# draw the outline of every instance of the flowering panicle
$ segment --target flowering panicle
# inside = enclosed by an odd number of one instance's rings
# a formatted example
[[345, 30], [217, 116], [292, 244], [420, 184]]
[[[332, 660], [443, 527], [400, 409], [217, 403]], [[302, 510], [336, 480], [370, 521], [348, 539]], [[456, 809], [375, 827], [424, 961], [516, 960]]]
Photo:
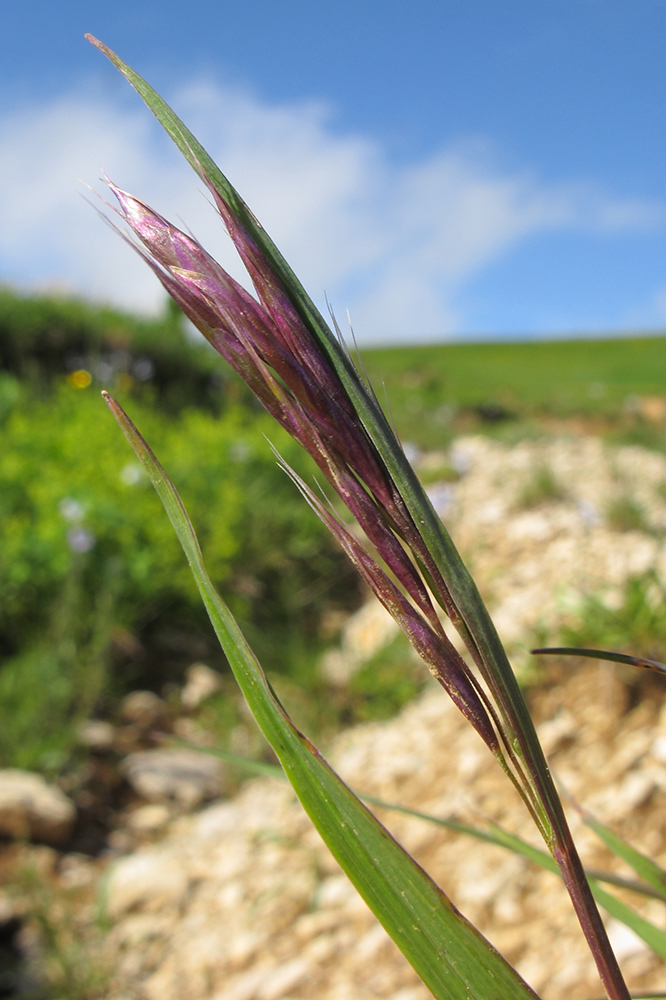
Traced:
[[304, 446], [357, 521], [393, 576], [393, 580], [310, 489], [288, 470], [314, 509], [329, 527], [386, 608], [393, 615], [434, 674], [494, 753], [502, 758], [496, 715], [480, 685], [445, 633], [435, 609], [419, 563], [423, 566], [442, 603], [447, 604], [447, 590], [390, 474], [359, 422], [344, 386], [304, 324], [261, 251], [212, 186], [214, 200], [254, 284], [258, 301], [227, 273], [192, 237], [188, 236], [142, 202], [108, 182], [120, 206], [120, 214], [140, 242], [132, 243], [191, 321], [245, 381], [266, 409]]

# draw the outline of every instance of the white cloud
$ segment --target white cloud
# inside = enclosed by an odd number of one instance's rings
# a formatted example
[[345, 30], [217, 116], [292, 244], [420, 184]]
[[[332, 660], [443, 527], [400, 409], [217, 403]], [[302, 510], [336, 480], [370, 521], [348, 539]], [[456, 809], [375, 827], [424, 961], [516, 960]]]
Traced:
[[[428, 339], [464, 329], [467, 323], [458, 301], [460, 290], [484, 268], [527, 238], [549, 232], [575, 231], [608, 234], [640, 230], [664, 223], [664, 209], [658, 204], [610, 196], [590, 185], [543, 183], [533, 176], [500, 169], [480, 144], [457, 144], [409, 165], [395, 165], [379, 143], [360, 136], [339, 134], [332, 125], [329, 110], [320, 104], [271, 105], [243, 92], [199, 82], [177, 94], [172, 101], [242, 193], [320, 304], [325, 289], [340, 314], [349, 306], [360, 341]], [[160, 134], [149, 113], [138, 104], [130, 110], [98, 95], [78, 92], [0, 120], [0, 278], [25, 286], [54, 285], [129, 308], [153, 312], [161, 307], [164, 295], [153, 276], [77, 195], [84, 190], [76, 178], [95, 183], [101, 166], [118, 183], [176, 222], [180, 219], [237, 277], [242, 276], [231, 245], [202, 193], [199, 181]]]
[[[645, 313], [648, 312], [649, 316], [648, 322], [657, 325], [663, 325], [666, 321], [666, 288], [657, 288], [651, 299], [643, 309], [637, 319], [638, 323], [642, 323], [646, 325], [645, 320]], [[636, 317], [631, 317], [630, 320], [636, 320]]]

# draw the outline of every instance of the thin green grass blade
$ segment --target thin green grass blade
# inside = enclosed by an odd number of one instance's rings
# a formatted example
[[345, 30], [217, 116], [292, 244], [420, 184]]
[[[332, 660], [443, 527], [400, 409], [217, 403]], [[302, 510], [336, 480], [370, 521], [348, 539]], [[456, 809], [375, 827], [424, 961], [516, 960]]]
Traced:
[[636, 913], [627, 905], [598, 885], [594, 880], [590, 880], [590, 885], [594, 896], [597, 901], [608, 913], [627, 926], [657, 954], [662, 958], [666, 960], [666, 933], [655, 925]]
[[588, 880], [605, 883], [643, 896], [649, 898], [661, 900], [663, 897], [651, 886], [641, 880], [629, 878], [599, 869], [586, 867], [585, 870]]
[[584, 822], [614, 854], [623, 860], [647, 883], [654, 888], [661, 898], [666, 900], [666, 872], [651, 859], [634, 848], [593, 817], [583, 811], [582, 816]]
[[508, 1000], [535, 1000], [534, 992], [478, 932], [333, 771], [311, 743], [295, 729], [277, 699], [231, 613], [216, 592], [206, 572], [196, 536], [178, 494], [145, 441], [120, 407], [106, 395], [106, 400], [157, 491], [187, 557], [211, 621], [248, 704], [266, 739], [272, 746], [299, 799], [336, 860], [437, 1000], [487, 1000], [496, 996]]
[[[595, 899], [608, 913], [627, 926], [657, 954], [666, 959], [666, 933], [655, 925], [639, 915], [623, 902], [602, 888], [594, 878], [589, 878], [589, 883]], [[532, 861], [541, 867], [555, 874], [559, 874], [558, 866], [552, 857], [545, 852], [528, 844], [521, 839], [492, 824], [490, 829], [496, 834], [497, 842]]]

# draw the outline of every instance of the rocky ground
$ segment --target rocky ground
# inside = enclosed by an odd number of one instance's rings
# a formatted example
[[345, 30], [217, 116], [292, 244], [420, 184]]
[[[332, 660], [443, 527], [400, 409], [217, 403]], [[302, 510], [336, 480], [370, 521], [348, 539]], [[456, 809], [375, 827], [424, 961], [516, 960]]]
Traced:
[[[298, 1000], [424, 1000], [429, 995], [338, 869], [286, 785], [275, 779], [252, 780], [232, 800], [219, 800], [224, 778], [208, 757], [162, 759], [136, 747], [124, 757], [121, 779], [135, 790], [123, 824], [97, 858], [62, 849], [62, 830], [52, 847], [7, 845], [0, 867], [16, 869], [19, 853], [33, 870], [20, 894], [0, 893], [0, 914], [10, 946], [26, 955], [25, 980], [47, 971], [80, 998], [102, 996], [108, 1000]], [[519, 670], [525, 670], [534, 635], [555, 637], [563, 624], [575, 622], [587, 594], [600, 594], [609, 608], [620, 605], [629, 578], [654, 571], [654, 603], [661, 601], [660, 583], [666, 580], [666, 458], [637, 448], [607, 449], [597, 440], [527, 442], [510, 449], [480, 437], [459, 440], [450, 453], [416, 458], [434, 501], [470, 563]], [[530, 695], [542, 739], [558, 776], [577, 799], [660, 863], [666, 864], [666, 727], [663, 684], [649, 675], [637, 686], [612, 665], [556, 664]], [[601, 996], [594, 968], [559, 880], [506, 852], [388, 811], [380, 818], [545, 999]], [[474, 822], [489, 818], [537, 843], [521, 803], [478, 739], [436, 685], [393, 720], [346, 731], [330, 746], [328, 757], [355, 788], [419, 810]], [[393, 637], [393, 625], [371, 601], [347, 625], [341, 643], [322, 662], [323, 672], [337, 685]], [[665, 964], [619, 923], [609, 920], [609, 931], [632, 989], [666, 988]], [[28, 796], [4, 827], [0, 793], [0, 826], [7, 835], [48, 839], [35, 828]], [[620, 870], [573, 814], [572, 821], [586, 864]], [[625, 897], [650, 919], [666, 929], [666, 910], [661, 902]], [[137, 733], [157, 704], [138, 692], [131, 707]], [[118, 733], [88, 730], [88, 741], [115, 740]], [[56, 925], [61, 943], [49, 951], [45, 940]]]
[[[113, 924], [106, 945], [116, 972], [110, 998], [253, 1000], [316, 997], [320, 1000], [424, 1000], [429, 995], [331, 859], [286, 785], [265, 779], [249, 783], [237, 798], [182, 821], [164, 841], [118, 861], [111, 880], [107, 911]], [[666, 861], [666, 768], [662, 760], [666, 722], [656, 697], [627, 712], [627, 688], [608, 670], [587, 667], [563, 684], [543, 689], [537, 698], [543, 739], [558, 775], [575, 795], [658, 860]], [[554, 876], [534, 869], [509, 853], [443, 831], [422, 821], [385, 813], [381, 818], [460, 906], [545, 998], [599, 996], [593, 965], [561, 885]], [[391, 723], [358, 728], [341, 737], [331, 755], [339, 772], [354, 786], [379, 797], [436, 814], [473, 821], [488, 817], [533, 840], [522, 806], [479, 741], [440, 690], [430, 690]], [[618, 923], [610, 921], [610, 931], [633, 988], [664, 986], [664, 964]], [[610, 857], [576, 824], [587, 863], [613, 868]], [[641, 910], [665, 927], [664, 905], [650, 900]]]

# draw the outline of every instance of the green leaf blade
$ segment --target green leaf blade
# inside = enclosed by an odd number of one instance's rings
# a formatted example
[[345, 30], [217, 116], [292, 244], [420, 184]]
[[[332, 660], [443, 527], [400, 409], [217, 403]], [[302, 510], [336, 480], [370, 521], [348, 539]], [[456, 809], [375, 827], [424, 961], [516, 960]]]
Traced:
[[[589, 878], [590, 887], [597, 902], [612, 916], [628, 927], [656, 953], [662, 958], [666, 958], [666, 933], [658, 927], [638, 914], [626, 904], [600, 886], [597, 879]], [[558, 866], [552, 857], [545, 852], [527, 843], [518, 837], [493, 824], [490, 828], [496, 839], [496, 843], [523, 856], [553, 874], [559, 874]]]
[[216, 592], [206, 572], [195, 533], [176, 490], [143, 438], [117, 403], [106, 393], [104, 397], [158, 493], [187, 557], [216, 632], [243, 693], [259, 725], [274, 750], [301, 803], [336, 860], [437, 1000], [486, 1000], [496, 997], [506, 1000], [535, 1000], [536, 994], [453, 905], [448, 898], [335, 773], [308, 740], [296, 730], [277, 701], [257, 661], [226, 605]]
[[666, 872], [650, 858], [638, 851], [589, 814], [583, 813], [583, 821], [615, 855], [623, 860], [647, 883], [658, 892], [662, 899], [666, 900]]
[[628, 927], [640, 938], [657, 954], [662, 958], [666, 959], [666, 934], [663, 930], [641, 916], [616, 897], [599, 886], [594, 880], [590, 880], [593, 895], [599, 904], [610, 914]]

